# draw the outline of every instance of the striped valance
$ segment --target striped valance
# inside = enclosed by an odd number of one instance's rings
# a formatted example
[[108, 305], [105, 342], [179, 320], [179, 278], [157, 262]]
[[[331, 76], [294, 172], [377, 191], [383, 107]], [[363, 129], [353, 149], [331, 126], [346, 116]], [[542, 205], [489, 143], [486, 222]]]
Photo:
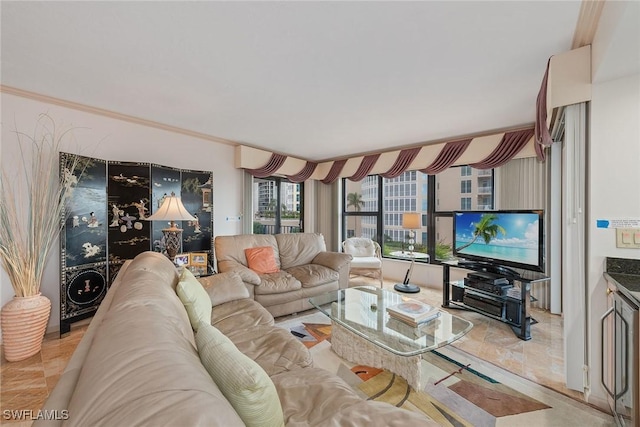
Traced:
[[[510, 132], [433, 144], [350, 158], [317, 163], [286, 156], [255, 148], [240, 146], [236, 147], [236, 166], [244, 169], [256, 177], [263, 177], [267, 174], [285, 176], [294, 182], [301, 182], [307, 179], [314, 179], [329, 184], [341, 178], [347, 178], [356, 182], [371, 174], [378, 174], [390, 178], [398, 176], [406, 170], [417, 170], [430, 174], [437, 174], [452, 166], [469, 164], [473, 167], [481, 169], [495, 168], [515, 158], [540, 157], [534, 142], [534, 129], [531, 127]], [[273, 171], [276, 164], [278, 169]]]
[[403, 149], [317, 163], [273, 153], [264, 150], [243, 146], [236, 147], [236, 167], [245, 169], [255, 176], [277, 175], [286, 176], [296, 182], [313, 179], [329, 184], [341, 178], [347, 178], [355, 181], [363, 179], [367, 174], [378, 174], [388, 178], [395, 177], [407, 170], [416, 170], [429, 174], [437, 174], [452, 166], [467, 165], [480, 169], [488, 169], [498, 167], [513, 159], [534, 157], [544, 161], [545, 149], [552, 141], [549, 132], [550, 120], [554, 109], [576, 103], [588, 101], [591, 97], [590, 45], [550, 57], [536, 103], [536, 123], [530, 127], [501, 133], [429, 144]]

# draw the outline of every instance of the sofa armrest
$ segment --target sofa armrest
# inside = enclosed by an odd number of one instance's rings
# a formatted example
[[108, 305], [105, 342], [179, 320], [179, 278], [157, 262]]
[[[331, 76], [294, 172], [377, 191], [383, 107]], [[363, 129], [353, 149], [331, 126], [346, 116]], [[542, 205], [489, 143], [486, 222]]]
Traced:
[[353, 259], [352, 255], [339, 252], [324, 251], [317, 254], [313, 260], [313, 264], [318, 264], [332, 269], [338, 272], [339, 276], [338, 284], [340, 289], [346, 289], [349, 285], [349, 273], [351, 261]]
[[240, 263], [235, 261], [228, 260], [224, 261], [218, 261], [218, 268], [221, 273], [230, 272], [237, 272], [240, 276], [244, 282], [257, 286], [261, 283], [261, 279], [257, 273]]
[[312, 262], [314, 264], [318, 264], [332, 269], [338, 271], [347, 264], [348, 266], [353, 258], [350, 254], [348, 254], [337, 252], [333, 252], [325, 251], [317, 254], [314, 258]]

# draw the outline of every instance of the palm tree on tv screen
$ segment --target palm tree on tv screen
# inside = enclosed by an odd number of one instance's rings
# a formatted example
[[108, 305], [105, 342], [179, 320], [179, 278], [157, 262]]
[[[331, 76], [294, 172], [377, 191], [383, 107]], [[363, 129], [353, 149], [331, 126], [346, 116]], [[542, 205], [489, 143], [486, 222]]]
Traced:
[[495, 238], [500, 232], [503, 236], [506, 235], [506, 230], [501, 226], [494, 223], [499, 217], [495, 214], [483, 214], [481, 217], [479, 222], [474, 224], [473, 239], [468, 243], [458, 248], [458, 252], [472, 245], [480, 236], [484, 240], [485, 244], [489, 244], [491, 240]]

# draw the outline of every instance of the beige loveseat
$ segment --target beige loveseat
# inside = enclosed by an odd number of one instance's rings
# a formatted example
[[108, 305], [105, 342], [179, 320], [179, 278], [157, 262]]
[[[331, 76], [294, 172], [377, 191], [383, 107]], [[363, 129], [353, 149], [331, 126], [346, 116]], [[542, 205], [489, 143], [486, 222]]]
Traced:
[[[291, 234], [216, 236], [215, 241], [215, 253], [219, 272], [238, 272], [245, 283], [252, 297], [263, 306], [275, 317], [298, 312], [312, 308], [308, 301], [309, 298], [331, 291], [348, 287], [351, 255], [327, 251], [323, 235], [316, 233], [293, 233]], [[244, 250], [258, 247], [272, 247], [279, 272], [264, 274], [260, 274], [249, 268]]]
[[[179, 273], [164, 256], [148, 251], [123, 266], [41, 412], [59, 419], [36, 421], [35, 426], [243, 426], [243, 420], [223, 393], [224, 388], [214, 381], [202, 362], [195, 343], [204, 324], [195, 336], [185, 307], [176, 293]], [[362, 400], [341, 379], [327, 371], [314, 367], [308, 350], [287, 331], [274, 326], [274, 318], [251, 298], [238, 276], [231, 272], [201, 279], [211, 299], [212, 309], [211, 322], [240, 352], [257, 363], [266, 373], [275, 387], [282, 411], [282, 420], [286, 426], [399, 426], [438, 425], [424, 416], [383, 403]]]

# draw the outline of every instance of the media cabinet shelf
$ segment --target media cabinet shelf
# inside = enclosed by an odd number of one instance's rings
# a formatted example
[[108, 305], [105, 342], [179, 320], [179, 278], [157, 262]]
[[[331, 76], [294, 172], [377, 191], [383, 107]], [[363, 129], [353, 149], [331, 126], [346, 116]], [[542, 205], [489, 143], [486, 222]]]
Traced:
[[474, 271], [480, 271], [484, 272], [491, 271], [493, 266], [489, 264], [475, 263], [471, 263], [459, 264], [457, 260], [443, 262], [443, 301], [442, 308], [462, 309], [474, 311], [499, 321], [509, 324], [516, 336], [523, 340], [531, 340], [531, 334], [530, 325], [537, 323], [530, 315], [531, 289], [532, 284], [541, 283], [549, 280], [549, 278], [540, 273], [528, 271], [510, 273], [509, 271], [504, 271], [502, 276], [515, 285], [519, 284], [520, 293], [519, 306], [519, 321], [515, 322], [506, 318], [505, 313], [507, 301], [510, 297], [496, 295], [474, 288], [469, 288], [468, 292], [498, 303], [502, 304], [500, 316], [490, 313], [479, 308], [468, 305], [463, 302], [451, 300], [451, 293], [450, 268], [453, 267]]

